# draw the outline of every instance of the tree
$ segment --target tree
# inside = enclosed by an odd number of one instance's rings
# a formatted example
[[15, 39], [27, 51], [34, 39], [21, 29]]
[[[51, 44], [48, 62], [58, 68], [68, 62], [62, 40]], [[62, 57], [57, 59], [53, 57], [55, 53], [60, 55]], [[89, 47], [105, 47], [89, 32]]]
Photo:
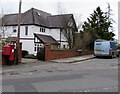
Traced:
[[5, 38], [5, 34], [6, 35], [10, 36], [12, 34], [7, 34], [6, 30], [7, 31], [9, 27], [10, 26], [6, 26], [7, 22], [8, 21], [4, 18], [5, 16], [5, 15], [1, 18], [0, 19], [0, 30], [1, 32], [0, 33], [2, 34], [2, 38]]
[[74, 39], [74, 49], [80, 49], [84, 51], [85, 50], [89, 50], [93, 47], [91, 47], [92, 36], [90, 32], [86, 32], [80, 31], [82, 32], [75, 33], [74, 36], [75, 36]]
[[76, 26], [77, 24], [78, 31], [82, 30], [83, 21], [80, 19], [82, 19], [82, 15], [77, 13], [73, 13], [75, 21], [76, 21]]
[[[108, 21], [110, 21], [114, 23], [116, 22], [112, 19], [114, 18], [111, 18], [111, 15], [114, 15], [110, 12], [112, 12], [112, 8], [111, 10], [110, 5], [111, 4], [107, 3], [108, 4], [107, 11], [105, 14], [107, 15], [108, 19]], [[114, 31], [112, 24], [109, 28], [109, 30]]]
[[0, 22], [0, 34], [2, 35], [2, 39], [3, 37], [4, 39], [6, 34], [7, 36], [6, 32], [9, 27], [8, 26], [4, 26], [8, 23], [6, 18], [5, 17], [4, 12], [2, 7], [1, 5], [1, 9]]
[[58, 2], [57, 5], [57, 13], [58, 15], [65, 14], [66, 13], [66, 9], [63, 5], [62, 2]]
[[68, 24], [63, 27], [62, 32], [62, 33], [67, 41], [69, 48], [70, 49], [72, 49], [74, 45], [73, 46], [74, 42], [74, 34], [76, 31], [76, 30], [73, 23], [71, 21], [71, 24], [73, 25], [69, 26], [70, 21]]
[[[69, 15], [69, 13], [67, 16], [66, 11], [66, 10], [63, 5], [62, 5], [59, 1], [57, 6], [58, 8], [58, 14], [61, 15], [62, 19], [62, 22], [61, 23], [63, 24], [63, 28], [61, 28], [60, 35], [64, 35], [63, 36], [62, 38], [63, 38], [67, 41], [69, 49], [72, 49], [74, 45], [73, 46], [74, 42], [73, 44], [74, 40], [73, 42], [74, 38], [74, 34], [77, 30], [75, 29], [77, 29], [75, 21], [73, 15]], [[61, 40], [61, 36], [60, 37], [60, 42]]]
[[110, 14], [109, 16], [104, 12], [99, 8], [101, 7], [97, 7], [93, 14], [90, 15], [90, 18], [87, 18], [88, 22], [85, 21], [83, 27], [83, 31], [86, 32], [91, 32], [92, 36], [93, 36], [93, 40], [100, 39], [110, 40], [114, 40], [114, 38], [112, 38], [116, 35], [112, 32], [114, 31], [109, 31], [109, 28], [112, 28], [112, 24], [111, 20], [107, 20], [110, 18]]

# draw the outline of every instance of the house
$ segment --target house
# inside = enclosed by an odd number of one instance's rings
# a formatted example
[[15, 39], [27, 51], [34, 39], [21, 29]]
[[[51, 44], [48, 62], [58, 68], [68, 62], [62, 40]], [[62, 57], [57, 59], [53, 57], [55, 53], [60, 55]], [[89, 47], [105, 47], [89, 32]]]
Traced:
[[[69, 34], [69, 36], [75, 32], [77, 32], [77, 29], [76, 24], [74, 18], [72, 14], [54, 15], [52, 15], [43, 11], [33, 8], [31, 8], [31, 9], [21, 14], [21, 23], [20, 38], [20, 42], [22, 42], [22, 50], [26, 50], [29, 51], [30, 54], [35, 54], [37, 53], [37, 49], [41, 47], [45, 44], [55, 44], [59, 43], [61, 48], [69, 48], [69, 44], [73, 42], [74, 41], [68, 42], [68, 36], [65, 35], [68, 34]], [[8, 14], [10, 15], [5, 15], [2, 20], [4, 25], [4, 28], [6, 28], [6, 31], [3, 32], [6, 32], [2, 35], [4, 35], [3, 39], [8, 39], [6, 40], [13, 42], [11, 41], [16, 41], [15, 37], [17, 37], [18, 21], [18, 14]], [[66, 28], [66, 26], [67, 27], [67, 31]], [[66, 30], [66, 33], [65, 31]]]
[[120, 0], [118, 3], [118, 42], [120, 45], [120, 8], [119, 10], [120, 6]]

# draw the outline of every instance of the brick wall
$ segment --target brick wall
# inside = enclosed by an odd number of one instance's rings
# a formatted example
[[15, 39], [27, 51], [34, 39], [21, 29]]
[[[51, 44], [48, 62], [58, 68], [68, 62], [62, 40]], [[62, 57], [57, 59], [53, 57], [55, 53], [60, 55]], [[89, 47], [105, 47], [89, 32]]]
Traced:
[[71, 57], [83, 55], [88, 55], [93, 53], [93, 51], [87, 51], [81, 52], [73, 50], [51, 50], [51, 46], [50, 45], [46, 45], [45, 48], [45, 61], [49, 60], [58, 59]]

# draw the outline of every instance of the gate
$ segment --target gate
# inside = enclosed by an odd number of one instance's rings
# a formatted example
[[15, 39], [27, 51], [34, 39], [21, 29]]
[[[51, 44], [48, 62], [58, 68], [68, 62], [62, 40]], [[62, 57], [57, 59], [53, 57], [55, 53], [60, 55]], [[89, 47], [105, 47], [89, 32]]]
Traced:
[[45, 58], [45, 48], [41, 48], [37, 53], [37, 59], [39, 60], [43, 60], [44, 62]]

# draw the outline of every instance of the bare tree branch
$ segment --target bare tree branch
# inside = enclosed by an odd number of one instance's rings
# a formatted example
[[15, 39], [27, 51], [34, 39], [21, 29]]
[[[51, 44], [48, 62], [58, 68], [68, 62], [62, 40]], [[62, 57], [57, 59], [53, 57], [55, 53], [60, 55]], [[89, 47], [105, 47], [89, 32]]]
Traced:
[[[69, 19], [64, 16], [66, 15], [63, 15], [62, 18], [62, 23], [64, 26], [61, 31], [61, 33], [65, 36], [61, 38], [64, 39], [67, 41], [69, 48], [70, 49], [74, 48], [73, 47], [73, 44], [74, 34], [76, 31], [75, 27], [76, 29], [76, 25], [74, 24], [76, 24], [74, 20], [72, 19], [74, 19], [72, 14], [71, 17]], [[58, 2], [58, 14], [65, 14], [66, 12], [66, 10], [63, 6], [61, 2]], [[79, 25], [80, 25], [80, 24], [79, 23]]]
[[0, 16], [0, 32], [2, 36], [2, 38], [5, 38], [6, 33], [5, 30], [6, 32], [9, 27], [4, 25], [7, 24], [7, 20], [3, 17], [5, 17], [4, 12], [2, 6], [3, 5], [0, 5], [1, 9], [1, 13], [2, 12]]

